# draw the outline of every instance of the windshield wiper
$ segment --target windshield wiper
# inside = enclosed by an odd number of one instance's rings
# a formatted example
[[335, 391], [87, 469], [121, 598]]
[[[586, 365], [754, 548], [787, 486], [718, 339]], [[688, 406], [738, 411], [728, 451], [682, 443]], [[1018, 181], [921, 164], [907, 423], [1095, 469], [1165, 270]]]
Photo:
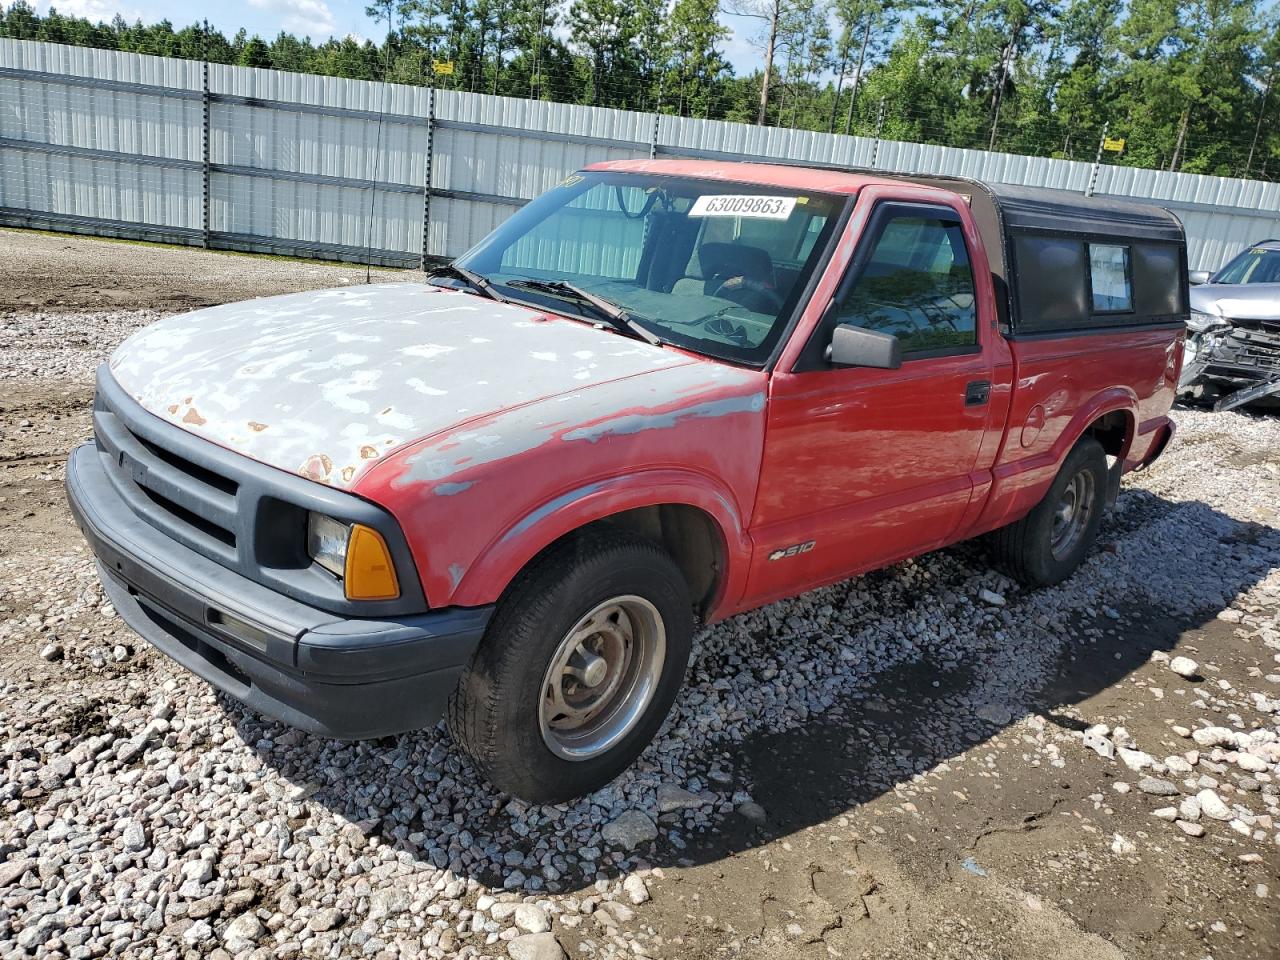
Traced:
[[454, 263], [448, 263], [433, 271], [428, 280], [441, 276], [452, 275], [464, 281], [478, 293], [500, 302], [507, 302], [505, 297], [499, 294], [487, 278], [480, 274]]
[[543, 291], [575, 300], [592, 308], [595, 313], [618, 331], [656, 346], [662, 346], [662, 341], [657, 336], [634, 320], [632, 316], [622, 307], [604, 298], [600, 297], [572, 284], [562, 281], [535, 279], [518, 279], [507, 282], [508, 287], [525, 288]]

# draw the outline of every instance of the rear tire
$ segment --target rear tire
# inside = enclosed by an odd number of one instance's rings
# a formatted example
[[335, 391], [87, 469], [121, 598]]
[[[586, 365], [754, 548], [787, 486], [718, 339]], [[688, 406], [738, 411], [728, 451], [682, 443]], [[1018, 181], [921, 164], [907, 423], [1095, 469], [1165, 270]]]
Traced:
[[1067, 456], [1057, 476], [1042, 500], [1021, 520], [995, 531], [990, 537], [997, 565], [1026, 586], [1039, 587], [1057, 584], [1071, 575], [1091, 550], [1100, 525], [1105, 504], [1108, 478], [1106, 455], [1096, 438], [1086, 436], [1079, 441]]
[[554, 547], [521, 574], [499, 603], [486, 634], [450, 701], [446, 719], [452, 735], [498, 789], [533, 803], [560, 803], [601, 788], [627, 768], [658, 732], [684, 679], [693, 633], [692, 607], [686, 582], [670, 556], [652, 542], [623, 530], [597, 527]]

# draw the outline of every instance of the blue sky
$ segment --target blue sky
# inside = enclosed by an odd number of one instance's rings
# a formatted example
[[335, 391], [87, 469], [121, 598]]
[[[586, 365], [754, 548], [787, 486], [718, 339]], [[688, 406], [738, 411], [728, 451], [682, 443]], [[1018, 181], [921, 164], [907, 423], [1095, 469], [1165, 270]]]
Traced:
[[[110, 20], [118, 12], [130, 20], [154, 21], [167, 18], [179, 27], [207, 18], [212, 25], [230, 35], [241, 27], [269, 39], [283, 30], [319, 41], [331, 35], [344, 36], [377, 37], [383, 32], [365, 16], [366, 0], [223, 0], [217, 3], [194, 3], [177, 0], [54, 0], [40, 0], [33, 5], [43, 12], [53, 5], [62, 13], [82, 16], [95, 20]], [[738, 72], [748, 72], [759, 65], [761, 58], [748, 42], [755, 29], [754, 21], [722, 15], [722, 20], [734, 32], [724, 45], [725, 54]]]

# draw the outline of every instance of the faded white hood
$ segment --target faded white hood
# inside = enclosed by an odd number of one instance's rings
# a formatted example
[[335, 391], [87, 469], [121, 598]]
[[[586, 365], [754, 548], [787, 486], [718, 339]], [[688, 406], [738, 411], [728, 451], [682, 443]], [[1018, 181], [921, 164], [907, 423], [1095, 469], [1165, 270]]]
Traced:
[[228, 304], [165, 319], [133, 335], [114, 352], [108, 367], [122, 387], [148, 411], [192, 433], [276, 467], [339, 486], [350, 486], [363, 470], [399, 446], [473, 420], [539, 400], [655, 370], [691, 363], [689, 357], [576, 322], [551, 318], [530, 309], [414, 282], [337, 289]]

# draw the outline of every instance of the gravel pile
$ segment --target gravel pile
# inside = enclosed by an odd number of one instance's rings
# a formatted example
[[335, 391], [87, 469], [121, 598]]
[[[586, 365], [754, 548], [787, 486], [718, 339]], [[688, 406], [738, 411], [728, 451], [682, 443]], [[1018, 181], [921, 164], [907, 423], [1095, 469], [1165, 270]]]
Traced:
[[80, 381], [91, 380], [96, 367], [125, 339], [135, 330], [161, 319], [165, 314], [154, 309], [124, 312], [94, 313], [66, 313], [56, 312], [22, 313], [0, 317], [0, 380], [16, 380], [24, 384], [41, 380]]
[[[316, 739], [256, 717], [157, 655], [122, 625], [98, 588], [87, 551], [51, 556], [38, 568], [14, 558], [0, 564], [0, 644], [27, 643], [58, 671], [58, 685], [9, 677], [0, 684], [0, 956], [180, 956], [188, 951], [237, 957], [349, 956], [561, 958], [562, 943], [599, 957], [662, 954], [660, 940], [639, 927], [652, 882], [703, 830], [769, 817], [736, 761], [735, 743], [763, 732], [795, 730], [817, 714], [875, 700], [879, 678], [902, 664], [924, 663], [942, 681], [955, 670], [976, 675], [941, 723], [921, 720], [929, 751], [901, 751], [866, 775], [886, 787], [922, 775], [935, 761], [1025, 717], [1031, 697], [1065, 656], [1086, 656], [1107, 630], [1123, 630], [1131, 609], [1155, 609], [1227, 618], [1273, 664], [1248, 691], [1215, 683], [1211, 659], [1169, 674], [1169, 722], [1186, 731], [1186, 752], [1152, 757], [1122, 729], [1095, 725], [1083, 733], [1031, 730], [1036, 763], [1054, 764], [1068, 750], [1093, 752], [1152, 801], [1153, 828], [1188, 838], [1225, 831], [1259, 845], [1279, 843], [1280, 681], [1280, 538], [1275, 511], [1280, 420], [1181, 410], [1178, 444], [1162, 463], [1130, 479], [1102, 534], [1102, 546], [1064, 586], [1028, 594], [987, 567], [981, 549], [969, 544], [783, 602], [702, 631], [683, 693], [666, 728], [635, 767], [606, 789], [572, 804], [539, 808], [495, 794], [439, 730], [354, 745]], [[137, 313], [116, 317], [8, 318], [0, 377], [86, 377], [103, 351], [150, 317]], [[60, 349], [74, 329], [84, 338], [75, 356]], [[1117, 836], [1113, 851], [1130, 854], [1133, 841]]]

